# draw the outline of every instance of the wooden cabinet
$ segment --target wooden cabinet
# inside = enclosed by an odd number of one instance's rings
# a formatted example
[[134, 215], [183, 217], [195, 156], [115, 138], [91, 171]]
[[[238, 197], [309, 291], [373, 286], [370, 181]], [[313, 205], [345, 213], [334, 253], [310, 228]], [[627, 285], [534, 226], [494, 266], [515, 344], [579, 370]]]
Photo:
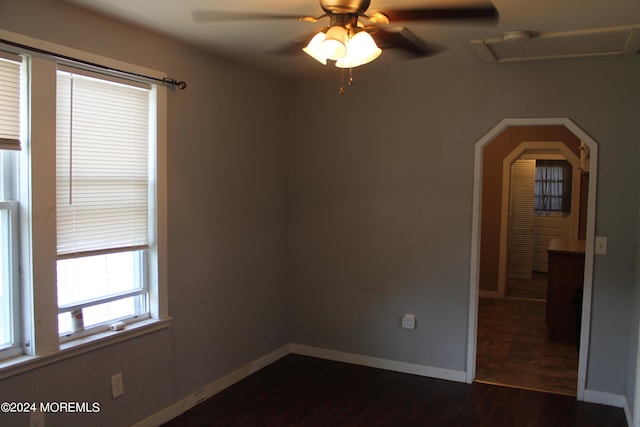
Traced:
[[546, 322], [551, 338], [564, 342], [577, 343], [579, 336], [579, 316], [581, 312], [583, 282], [584, 278], [584, 262], [585, 240], [573, 240], [553, 238], [548, 248], [548, 258], [549, 262], [547, 291]]

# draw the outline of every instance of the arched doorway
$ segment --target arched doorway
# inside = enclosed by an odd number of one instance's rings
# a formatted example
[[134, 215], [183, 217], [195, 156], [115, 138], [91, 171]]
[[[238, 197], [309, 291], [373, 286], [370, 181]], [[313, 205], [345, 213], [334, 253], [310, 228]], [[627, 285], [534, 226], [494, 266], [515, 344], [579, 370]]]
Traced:
[[499, 136], [510, 129], [519, 128], [549, 126], [560, 126], [575, 135], [590, 150], [590, 177], [588, 185], [588, 202], [586, 207], [585, 234], [586, 245], [585, 252], [584, 288], [581, 318], [582, 322], [580, 341], [577, 394], [578, 400], [583, 400], [584, 396], [588, 350], [592, 288], [593, 246], [595, 234], [595, 192], [597, 180], [597, 143], [568, 118], [538, 118], [534, 119], [504, 119], [475, 144], [475, 150], [472, 232], [472, 242], [470, 266], [471, 275], [470, 280], [470, 308], [468, 338], [467, 369], [467, 382], [473, 382], [476, 374], [477, 326], [480, 274], [480, 247], [482, 239], [481, 224], [483, 165], [484, 150]]

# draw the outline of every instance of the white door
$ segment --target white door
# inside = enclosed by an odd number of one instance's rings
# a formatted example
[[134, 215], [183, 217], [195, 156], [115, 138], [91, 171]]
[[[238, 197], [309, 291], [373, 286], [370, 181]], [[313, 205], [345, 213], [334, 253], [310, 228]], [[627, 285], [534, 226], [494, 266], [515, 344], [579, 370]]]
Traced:
[[508, 249], [508, 262], [507, 279], [531, 279], [532, 275], [533, 249], [533, 226], [535, 171], [535, 160], [516, 160], [511, 167], [510, 212], [509, 217], [510, 221]]

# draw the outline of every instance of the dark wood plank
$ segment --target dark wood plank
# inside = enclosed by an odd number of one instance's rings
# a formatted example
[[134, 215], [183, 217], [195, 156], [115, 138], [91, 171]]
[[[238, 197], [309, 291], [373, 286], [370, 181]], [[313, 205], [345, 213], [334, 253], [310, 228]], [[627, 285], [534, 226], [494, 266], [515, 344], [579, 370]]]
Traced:
[[163, 426], [171, 427], [222, 426], [364, 426], [368, 427], [385, 426], [575, 426], [627, 426], [622, 409], [579, 402], [573, 397], [476, 383], [468, 384], [447, 381], [295, 355], [289, 355], [223, 391]]

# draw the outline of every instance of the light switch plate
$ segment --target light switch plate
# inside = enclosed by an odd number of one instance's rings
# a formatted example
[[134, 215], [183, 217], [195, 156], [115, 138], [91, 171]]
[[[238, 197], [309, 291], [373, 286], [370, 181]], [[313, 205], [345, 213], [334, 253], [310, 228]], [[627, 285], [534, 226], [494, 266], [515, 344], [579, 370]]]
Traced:
[[607, 237], [603, 236], [596, 236], [595, 238], [594, 253], [597, 255], [606, 255], [607, 251]]

